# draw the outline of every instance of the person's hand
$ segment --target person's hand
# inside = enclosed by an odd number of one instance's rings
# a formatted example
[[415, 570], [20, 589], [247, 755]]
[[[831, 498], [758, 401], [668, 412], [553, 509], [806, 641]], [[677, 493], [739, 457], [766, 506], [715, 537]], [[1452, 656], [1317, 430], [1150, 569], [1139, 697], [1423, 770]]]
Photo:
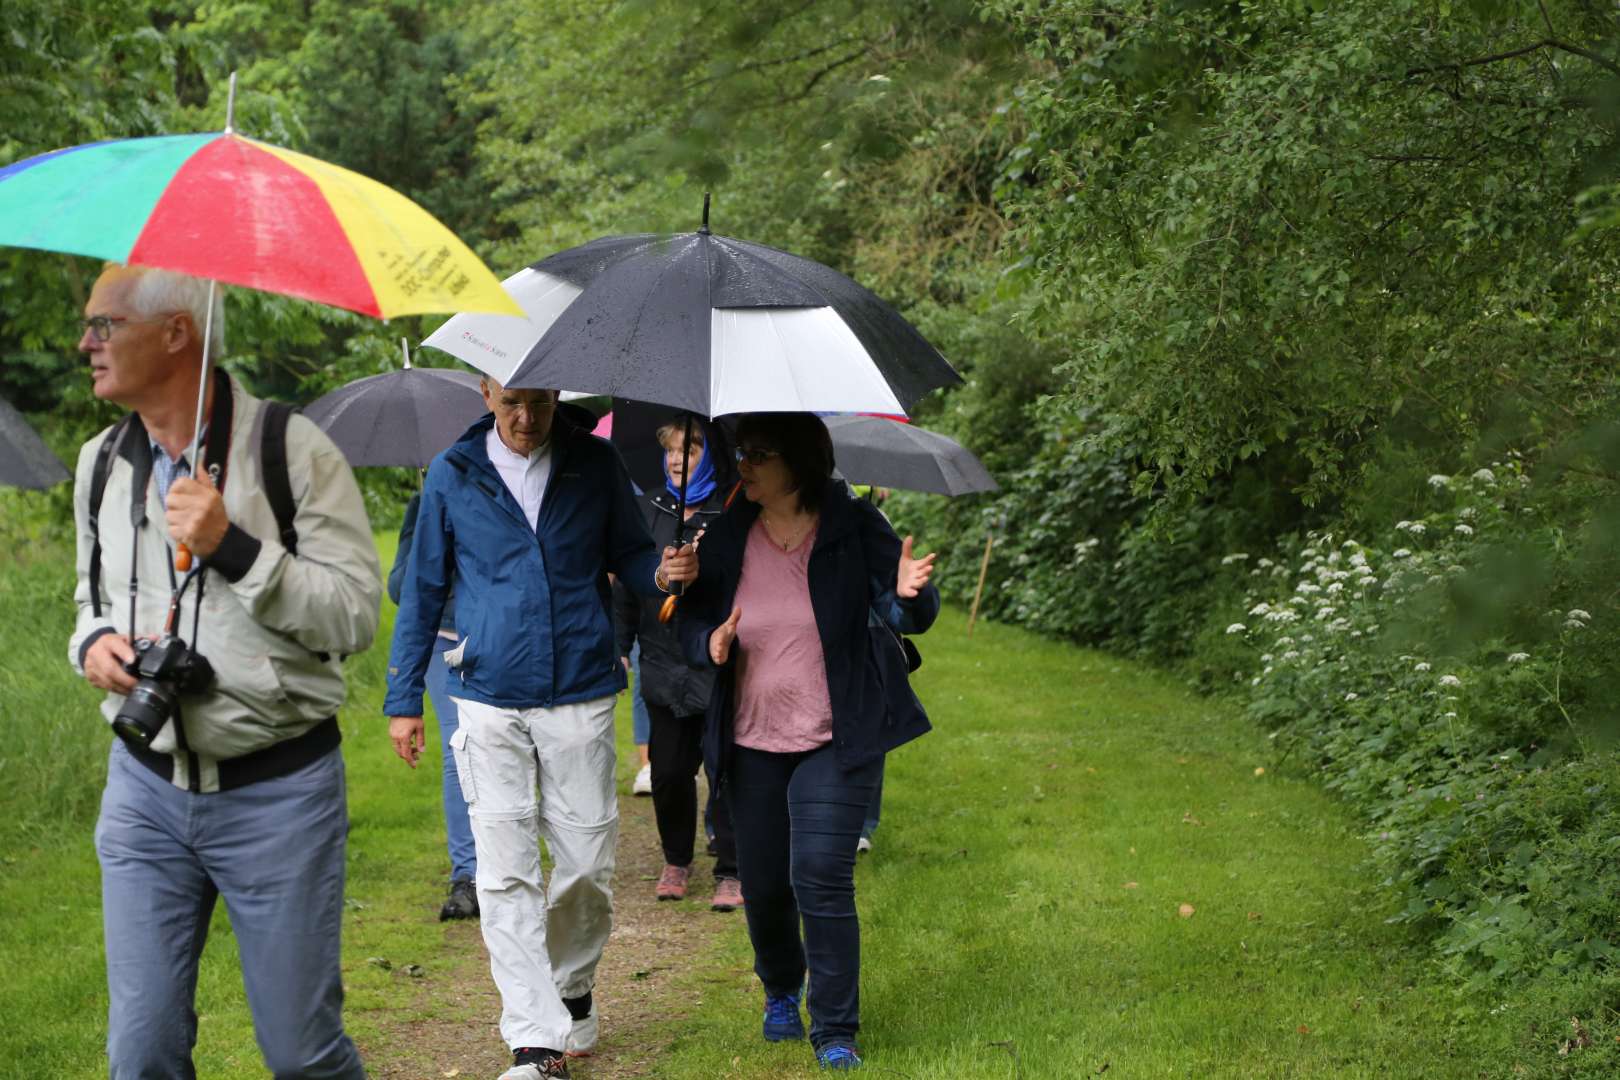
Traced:
[[137, 680], [126, 671], [123, 665], [134, 658], [134, 650], [129, 636], [109, 632], [97, 638], [86, 652], [83, 665], [86, 678], [94, 687], [127, 695], [135, 686]]
[[916, 597], [929, 580], [932, 574], [936, 553], [930, 553], [920, 558], [913, 558], [913, 537], [908, 535], [904, 538], [898, 568], [896, 591], [899, 598], [908, 599]]
[[733, 643], [737, 635], [737, 627], [742, 613], [740, 606], [735, 606], [729, 618], [712, 632], [709, 641], [709, 651], [711, 659], [716, 666], [723, 665], [729, 660]]
[[664, 547], [657, 577], [667, 584], [679, 582], [688, 583], [696, 580], [698, 576], [698, 559], [696, 542], [683, 545], [678, 551], [673, 547]]
[[210, 480], [182, 476], [171, 485], [166, 502], [166, 515], [170, 537], [190, 549], [196, 557], [207, 558], [214, 553], [225, 536], [230, 524], [221, 496]]
[[425, 744], [425, 730], [423, 718], [419, 716], [411, 717], [389, 717], [389, 735], [397, 755], [414, 769]]

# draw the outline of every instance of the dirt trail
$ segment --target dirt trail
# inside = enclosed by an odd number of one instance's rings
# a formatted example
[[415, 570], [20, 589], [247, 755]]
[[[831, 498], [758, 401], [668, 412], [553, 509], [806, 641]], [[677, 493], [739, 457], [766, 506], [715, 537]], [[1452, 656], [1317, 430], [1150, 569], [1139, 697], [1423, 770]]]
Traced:
[[[614, 928], [598, 971], [595, 998], [602, 1027], [597, 1054], [573, 1062], [569, 1068], [576, 1080], [619, 1080], [648, 1076], [667, 1042], [665, 1023], [687, 1007], [672, 977], [693, 962], [704, 962], [718, 935], [734, 924], [740, 933], [743, 914], [709, 912], [712, 858], [698, 854], [688, 901], [657, 903], [652, 890], [662, 865], [650, 799], [624, 796], [620, 800], [621, 819], [614, 887]], [[394, 1029], [378, 1044], [361, 1046], [371, 1076], [377, 1080], [428, 1080], [451, 1077], [493, 1080], [511, 1064], [498, 1030], [500, 1000], [489, 973], [487, 956], [476, 922], [448, 927], [447, 945], [462, 957], [447, 975], [422, 981]]]

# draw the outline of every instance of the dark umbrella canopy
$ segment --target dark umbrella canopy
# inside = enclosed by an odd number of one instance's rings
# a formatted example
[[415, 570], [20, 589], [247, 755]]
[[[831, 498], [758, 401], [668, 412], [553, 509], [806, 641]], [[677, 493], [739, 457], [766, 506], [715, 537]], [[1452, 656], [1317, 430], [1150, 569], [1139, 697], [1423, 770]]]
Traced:
[[45, 489], [71, 479], [71, 474], [19, 411], [0, 398], [0, 485], [31, 489]]
[[902, 413], [932, 389], [961, 382], [944, 358], [891, 306], [841, 273], [812, 260], [752, 242], [712, 235], [707, 227], [707, 201], [704, 228], [690, 234], [609, 236], [556, 254], [506, 279], [504, 285], [526, 310], [527, 319], [463, 314], [449, 320], [426, 341], [515, 388], [567, 388], [670, 406], [708, 417], [754, 411], [870, 412]]
[[948, 437], [887, 418], [867, 416], [835, 416], [823, 418], [830, 434], [838, 467], [849, 482], [953, 496], [999, 489], [997, 484], [975, 455]]
[[461, 370], [412, 367], [356, 380], [319, 398], [302, 411], [327, 433], [354, 466], [427, 466], [434, 456], [452, 444], [487, 409], [479, 389], [480, 376]]

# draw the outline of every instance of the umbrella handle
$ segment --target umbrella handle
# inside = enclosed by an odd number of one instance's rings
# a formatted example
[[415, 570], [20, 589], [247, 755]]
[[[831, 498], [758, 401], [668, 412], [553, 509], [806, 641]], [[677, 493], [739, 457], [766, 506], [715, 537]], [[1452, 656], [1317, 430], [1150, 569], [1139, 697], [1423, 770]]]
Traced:
[[667, 624], [673, 619], [678, 605], [679, 597], [675, 595], [670, 595], [663, 601], [658, 614], [658, 621], [662, 624]]
[[193, 554], [189, 548], [183, 542], [177, 544], [174, 560], [176, 570], [181, 573], [189, 572], [192, 566]]

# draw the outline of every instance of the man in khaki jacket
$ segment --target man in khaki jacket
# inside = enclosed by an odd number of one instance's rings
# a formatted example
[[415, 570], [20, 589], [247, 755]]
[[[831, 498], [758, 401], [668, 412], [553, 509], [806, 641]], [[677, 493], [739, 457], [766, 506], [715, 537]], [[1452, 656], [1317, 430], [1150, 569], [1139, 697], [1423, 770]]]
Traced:
[[[380, 570], [360, 493], [342, 454], [312, 423], [294, 414], [286, 430], [286, 472], [295, 509], [296, 555], [284, 546], [259, 459], [264, 406], [221, 372], [209, 380], [202, 459], [208, 474], [193, 479], [191, 438], [199, 385], [204, 327], [210, 325], [206, 284], [180, 274], [109, 265], [90, 293], [80, 348], [88, 357], [94, 393], [135, 413], [84, 445], [76, 475], [78, 624], [68, 649], [72, 663], [93, 685], [107, 691], [103, 714], [144, 717], [145, 733], [118, 722], [95, 839], [101, 866], [110, 1005], [108, 1049], [112, 1077], [192, 1077], [197, 966], [217, 897], [228, 906], [260, 1050], [274, 1077], [360, 1079], [365, 1073], [341, 1020], [340, 940], [347, 816], [336, 713], [345, 698], [340, 657], [369, 648], [379, 620]], [[204, 685], [153, 698], [126, 669], [139, 641], [164, 633], [175, 589], [183, 585], [174, 633], [212, 665]], [[99, 512], [100, 560], [94, 571], [90, 489], [103, 442], [114, 435]], [[194, 579], [173, 571], [174, 547], [183, 542], [200, 561]]]

